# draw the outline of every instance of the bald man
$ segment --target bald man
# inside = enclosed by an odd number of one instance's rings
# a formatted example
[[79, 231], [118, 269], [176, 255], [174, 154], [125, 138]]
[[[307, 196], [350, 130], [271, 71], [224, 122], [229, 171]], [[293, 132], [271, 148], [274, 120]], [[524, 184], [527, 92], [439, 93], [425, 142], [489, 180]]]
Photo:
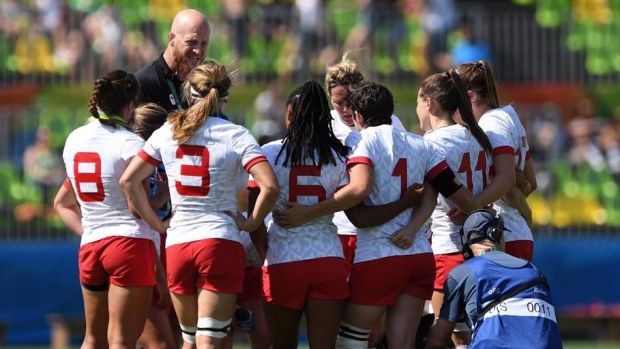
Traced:
[[166, 50], [159, 58], [140, 69], [135, 75], [139, 83], [139, 90], [136, 99], [136, 105], [151, 102], [155, 103], [170, 112], [186, 107], [182, 102], [180, 93], [182, 83], [192, 69], [204, 62], [209, 41], [210, 33], [210, 26], [208, 20], [201, 12], [191, 9], [187, 9], [179, 12], [174, 19], [168, 37], [168, 44]]

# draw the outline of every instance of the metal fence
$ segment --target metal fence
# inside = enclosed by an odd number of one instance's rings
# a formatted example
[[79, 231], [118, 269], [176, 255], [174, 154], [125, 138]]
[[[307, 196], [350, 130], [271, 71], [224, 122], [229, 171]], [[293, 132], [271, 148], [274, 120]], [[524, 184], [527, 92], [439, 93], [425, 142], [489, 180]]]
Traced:
[[[324, 66], [337, 59], [344, 50], [352, 49], [359, 57], [371, 77], [386, 81], [413, 84], [428, 73], [429, 58], [425, 54], [425, 42], [430, 41], [423, 26], [424, 15], [420, 13], [393, 13], [394, 19], [375, 23], [369, 41], [352, 40], [360, 15], [353, 1], [326, 1], [326, 9], [319, 19], [322, 24], [312, 30], [305, 30], [299, 14], [291, 4], [275, 8], [257, 4], [250, 5], [241, 18], [231, 18], [217, 1], [204, 2], [195, 6], [208, 14], [213, 27], [208, 56], [240, 67], [248, 83], [268, 83], [279, 74], [295, 80], [321, 76]], [[52, 84], [90, 83], [94, 78], [109, 70], [119, 68], [135, 71], [163, 51], [171, 17], [157, 18], [147, 16], [149, 4], [142, 8], [103, 6], [86, 12], [66, 6], [61, 23], [52, 28], [43, 26], [36, 13], [24, 12], [14, 18], [3, 17], [7, 24], [0, 31], [0, 85], [8, 85], [23, 81], [45, 85]], [[470, 18], [478, 37], [490, 46], [498, 79], [507, 82], [569, 82], [583, 84], [619, 82], [620, 73], [593, 75], [588, 72], [585, 50], [569, 50], [568, 39], [574, 25], [567, 10], [565, 20], [554, 28], [543, 28], [537, 23], [533, 6], [515, 6], [510, 2], [470, 1], [458, 3], [458, 14]], [[600, 35], [604, 36], [615, 29], [609, 26], [601, 29]], [[448, 47], [459, 36], [453, 33], [448, 35]], [[394, 23], [400, 23], [396, 31], [390, 26]]]
[[[618, 190], [617, 177], [607, 168], [593, 170], [587, 166], [574, 166], [566, 161], [567, 149], [560, 136], [565, 118], [561, 105], [516, 103], [516, 107], [527, 129], [534, 150], [539, 188], [529, 200], [535, 214], [536, 234], [546, 235], [599, 233], [612, 235], [620, 225], [620, 200], [616, 198]], [[53, 47], [53, 38], [33, 29], [0, 37], [0, 88], [10, 89], [22, 83], [41, 87], [91, 84], [94, 78], [112, 66], [133, 71], [154, 58], [163, 50], [163, 39], [169, 27], [167, 21], [146, 21], [118, 27], [121, 40], [113, 55], [93, 36], [79, 35], [95, 14], [120, 23], [121, 13], [112, 9], [107, 12], [79, 13], [74, 11], [67, 17], [66, 48]], [[44, 125], [51, 131], [49, 164], [56, 164], [66, 135], [86, 118], [84, 109], [62, 106], [62, 102], [56, 101], [53, 106], [38, 101], [26, 107], [15, 108], [0, 105], [0, 238], [23, 239], [56, 239], [73, 237], [48, 205], [62, 179], [55, 178], [45, 185], [38, 184], [24, 172], [24, 155], [27, 147], [35, 143], [39, 126]], [[461, 5], [460, 11], [469, 15], [480, 38], [492, 48], [497, 79], [504, 83], [552, 83], [565, 82], [589, 86], [619, 82], [619, 74], [596, 76], [587, 73], [585, 52], [570, 51], [565, 44], [570, 28], [570, 21], [552, 29], [541, 28], [536, 22], [532, 8], [487, 2], [484, 7], [471, 2]], [[259, 22], [265, 19], [264, 9], [248, 8], [247, 44], [238, 57], [232, 29], [235, 24], [215, 12], [210, 17], [213, 29], [208, 56], [226, 62], [232, 62], [240, 68], [244, 84], [266, 85], [278, 76], [284, 76], [292, 82], [302, 79], [307, 75], [320, 79], [327, 57], [338, 58], [344, 49], [347, 37], [356, 24], [357, 14], [352, 1], [327, 2], [326, 23], [313, 53], [295, 47], [299, 27], [294, 16], [278, 30], [268, 32]], [[369, 77], [389, 83], [415, 87], [425, 71], [426, 61], [422, 50], [425, 37], [418, 18], [404, 17], [406, 31], [395, 52], [390, 53], [389, 36], [384, 29], [377, 28], [372, 40], [373, 50], [354, 51], [360, 58]], [[418, 120], [413, 113], [415, 106], [412, 100], [399, 103], [397, 111], [407, 126], [414, 127]], [[230, 110], [236, 122], [250, 126], [253, 121], [250, 105], [239, 105]], [[556, 125], [557, 138], [549, 145], [538, 139], [542, 128]], [[220, 11], [220, 7], [211, 5], [210, 11]], [[310, 69], [304, 71], [299, 60]]]
[[[72, 237], [51, 207], [51, 202], [64, 177], [64, 168], [60, 155], [66, 134], [83, 123], [87, 116], [84, 108], [75, 108], [34, 106], [24, 110], [0, 108], [0, 238], [23, 239], [55, 239]], [[574, 165], [567, 161], [567, 148], [561, 137], [562, 131], [560, 109], [552, 105], [531, 105], [515, 104], [527, 129], [536, 169], [539, 187], [528, 200], [533, 210], [536, 234], [547, 236], [551, 235], [614, 234], [620, 226], [620, 203], [617, 178], [606, 168], [595, 169], [586, 164]], [[27, 170], [26, 149], [36, 143], [42, 125], [50, 131], [49, 146], [50, 152], [38, 160], [41, 166], [45, 168], [47, 175], [35, 180], [32, 170]], [[244, 106], [238, 106], [229, 113], [237, 123], [248, 122], [243, 117], [248, 113]], [[398, 106], [403, 110], [416, 110], [413, 103]], [[402, 117], [406, 127], [414, 128], [411, 118]], [[548, 142], [549, 126], [555, 139]]]

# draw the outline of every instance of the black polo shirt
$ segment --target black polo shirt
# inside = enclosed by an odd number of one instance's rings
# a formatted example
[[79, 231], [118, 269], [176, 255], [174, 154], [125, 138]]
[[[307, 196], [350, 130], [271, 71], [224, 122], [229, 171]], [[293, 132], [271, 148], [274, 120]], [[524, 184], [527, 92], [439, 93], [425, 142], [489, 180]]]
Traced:
[[[153, 102], [170, 112], [178, 110], [181, 96], [181, 89], [182, 81], [176, 75], [167, 65], [162, 54], [158, 59], [146, 65], [134, 74], [139, 84], [138, 93], [136, 99], [136, 106], [146, 103]], [[188, 106], [182, 105], [183, 109]]]

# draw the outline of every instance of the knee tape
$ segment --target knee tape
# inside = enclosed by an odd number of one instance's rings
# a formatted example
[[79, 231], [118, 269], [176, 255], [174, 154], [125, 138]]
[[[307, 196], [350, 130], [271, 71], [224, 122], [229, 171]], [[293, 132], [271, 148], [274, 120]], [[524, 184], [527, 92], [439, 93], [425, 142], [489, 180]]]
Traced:
[[366, 349], [368, 346], [368, 340], [371, 330], [362, 329], [351, 325], [341, 321], [339, 333], [337, 337], [336, 344], [336, 349]]
[[198, 327], [190, 326], [185, 326], [181, 324], [180, 323], [180, 327], [182, 332], [182, 340], [188, 343], [194, 344], [196, 343], [195, 339], [197, 328]]
[[215, 338], [225, 338], [231, 326], [231, 319], [223, 321], [217, 320], [213, 318], [209, 317], [202, 317], [198, 319], [198, 323], [196, 335], [199, 336], [207, 336]]

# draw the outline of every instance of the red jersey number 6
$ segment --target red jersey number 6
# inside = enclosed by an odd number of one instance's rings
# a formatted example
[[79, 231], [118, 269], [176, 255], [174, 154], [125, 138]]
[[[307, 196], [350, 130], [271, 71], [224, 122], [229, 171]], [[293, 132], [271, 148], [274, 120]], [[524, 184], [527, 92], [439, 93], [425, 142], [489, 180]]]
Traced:
[[299, 165], [291, 168], [289, 174], [289, 201], [296, 202], [299, 196], [316, 196], [319, 202], [326, 199], [326, 191], [321, 185], [302, 185], [298, 184], [298, 176], [310, 176], [319, 177], [321, 174], [321, 168], [317, 166], [307, 165]]

